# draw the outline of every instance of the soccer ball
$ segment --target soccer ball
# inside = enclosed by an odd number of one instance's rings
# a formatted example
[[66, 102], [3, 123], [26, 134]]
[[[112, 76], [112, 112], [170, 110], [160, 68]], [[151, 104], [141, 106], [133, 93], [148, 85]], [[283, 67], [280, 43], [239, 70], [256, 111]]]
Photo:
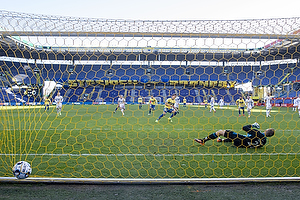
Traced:
[[29, 163], [25, 161], [20, 161], [16, 163], [12, 169], [14, 176], [19, 179], [23, 179], [28, 178], [32, 171], [31, 167]]

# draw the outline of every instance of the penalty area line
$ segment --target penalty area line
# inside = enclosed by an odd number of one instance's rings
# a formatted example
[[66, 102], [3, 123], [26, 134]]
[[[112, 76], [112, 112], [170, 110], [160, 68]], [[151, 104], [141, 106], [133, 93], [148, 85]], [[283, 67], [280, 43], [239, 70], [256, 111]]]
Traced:
[[177, 156], [184, 157], [203, 156], [221, 156], [225, 157], [234, 156], [277, 156], [296, 155], [300, 155], [300, 153], [256, 153], [250, 154], [252, 153], [236, 154], [188, 154], [51, 154], [47, 153], [41, 154], [9, 154], [1, 153], [0, 156], [52, 156], [56, 157], [65, 156], [74, 157], [87, 156], [106, 157], [125, 157], [127, 156], [132, 157], [130, 156], [137, 157], [145, 156], [164, 157], [170, 157]]

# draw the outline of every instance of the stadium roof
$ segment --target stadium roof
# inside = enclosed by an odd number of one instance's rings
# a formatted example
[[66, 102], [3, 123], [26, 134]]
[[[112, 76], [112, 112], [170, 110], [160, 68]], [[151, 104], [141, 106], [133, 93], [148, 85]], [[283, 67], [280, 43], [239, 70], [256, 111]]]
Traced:
[[267, 35], [270, 37], [275, 36], [278, 40], [281, 34], [285, 38], [290, 33], [300, 28], [300, 18], [266, 19], [240, 20], [185, 20], [167, 21], [127, 20], [97, 19], [54, 16], [32, 14], [4, 11], [0, 11], [0, 24], [3, 30], [10, 32], [24, 33], [25, 35], [39, 33], [43, 35], [49, 34], [53, 36], [56, 33], [59, 37], [62, 34], [72, 35], [72, 33], [80, 33], [84, 35], [95, 34], [114, 35], [112, 36], [128, 34], [129, 36], [141, 34], [143, 36], [148, 35], [152, 37], [155, 36], [167, 35], [174, 36], [176, 35], [181, 37], [186, 35], [189, 37], [194, 36], [199, 37], [199, 34], [210, 37], [216, 33], [216, 37], [232, 35], [255, 35], [260, 36]]
[[[37, 53], [48, 51], [60, 52], [64, 58], [66, 54], [70, 54], [73, 59], [75, 54], [82, 55], [91, 52], [94, 54], [122, 53], [126, 52], [135, 53], [163, 53], [170, 52], [176, 54], [204, 54], [207, 59], [211, 57], [215, 59], [224, 58], [228, 61], [228, 57], [236, 59], [239, 55], [246, 59], [250, 56], [257, 60], [257, 56], [263, 56], [262, 60], [269, 60], [264, 57], [270, 55], [269, 59], [273, 59], [280, 52], [285, 55], [274, 59], [288, 59], [299, 57], [299, 38], [300, 18], [263, 19], [243, 20], [182, 20], [170, 21], [126, 20], [98, 19], [67, 17], [42, 15], [3, 11], [0, 11], [0, 22], [1, 44], [12, 49], [29, 48], [29, 52], [36, 49]], [[90, 45], [95, 39], [103, 43], [96, 45]], [[163, 41], [176, 41], [175, 44], [159, 43]], [[209, 40], [213, 40], [210, 44], [202, 45]], [[129, 42], [130, 38], [134, 38], [137, 42]], [[78, 38], [80, 41], [80, 45], [75, 44]], [[87, 45], [84, 45], [84, 40], [88, 40]], [[127, 41], [125, 45], [120, 40]], [[73, 41], [68, 44], [68, 39]], [[228, 44], [228, 39], [233, 45]], [[63, 40], [62, 44], [58, 41]], [[113, 43], [118, 45], [112, 46]]]

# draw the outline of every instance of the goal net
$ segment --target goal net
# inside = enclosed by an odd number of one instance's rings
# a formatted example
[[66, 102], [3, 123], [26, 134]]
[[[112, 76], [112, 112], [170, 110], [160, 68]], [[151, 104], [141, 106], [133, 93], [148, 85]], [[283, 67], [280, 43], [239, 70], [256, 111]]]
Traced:
[[[12, 177], [11, 170], [15, 163], [21, 160], [29, 162], [33, 168], [31, 177], [46, 178], [140, 178], [145, 179], [172, 178], [250, 178], [273, 177], [296, 177], [300, 176], [299, 159], [299, 116], [297, 102], [300, 87], [299, 50], [299, 40], [300, 18], [254, 20], [184, 21], [145, 21], [93, 19], [37, 15], [0, 11], [0, 31], [1, 35], [0, 52], [0, 109], [1, 113], [0, 126], [0, 177]], [[258, 122], [262, 133], [269, 128], [275, 128], [275, 135], [266, 139], [266, 144], [259, 148], [243, 148], [232, 142], [222, 141], [212, 138], [203, 145], [196, 142], [194, 138], [202, 139], [220, 130], [231, 130], [236, 133], [247, 135], [241, 127]], [[169, 113], [167, 103], [174, 94], [178, 98], [179, 108]], [[237, 105], [240, 98], [246, 102], [248, 98], [253, 100], [253, 108], [248, 113], [248, 105]], [[267, 108], [268, 100], [272, 108]]]

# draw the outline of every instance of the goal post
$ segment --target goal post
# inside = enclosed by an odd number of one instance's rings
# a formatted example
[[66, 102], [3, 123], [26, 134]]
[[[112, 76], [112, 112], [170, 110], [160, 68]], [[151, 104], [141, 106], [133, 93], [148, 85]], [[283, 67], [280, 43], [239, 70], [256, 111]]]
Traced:
[[[32, 173], [26, 181], [107, 182], [143, 182], [175, 183], [184, 182], [195, 183], [199, 182], [292, 181], [298, 179], [300, 172], [299, 164], [300, 152], [298, 143], [299, 137], [299, 113], [296, 99], [299, 95], [300, 70], [299, 65], [299, 40], [300, 18], [249, 20], [206, 20], [172, 21], [108, 20], [38, 15], [0, 11], [0, 31], [1, 35], [0, 52], [0, 116], [0, 181], [10, 181], [12, 176], [11, 168], [21, 159], [31, 163]], [[275, 128], [275, 135], [267, 139], [267, 143], [260, 148], [245, 148], [237, 147], [231, 142], [218, 142], [217, 138], [202, 145], [194, 141], [194, 138], [204, 138], [220, 130], [230, 130], [247, 136], [241, 127], [259, 122], [261, 132], [269, 128]], [[165, 112], [166, 102], [174, 93], [179, 99], [179, 109], [171, 113]], [[248, 97], [253, 100], [253, 109], [248, 112], [247, 105], [237, 107], [237, 100], [241, 98], [246, 101]], [[271, 109], [266, 108], [267, 101], [266, 97], [270, 97]], [[62, 108], [61, 113], [59, 105], [62, 100]]]

